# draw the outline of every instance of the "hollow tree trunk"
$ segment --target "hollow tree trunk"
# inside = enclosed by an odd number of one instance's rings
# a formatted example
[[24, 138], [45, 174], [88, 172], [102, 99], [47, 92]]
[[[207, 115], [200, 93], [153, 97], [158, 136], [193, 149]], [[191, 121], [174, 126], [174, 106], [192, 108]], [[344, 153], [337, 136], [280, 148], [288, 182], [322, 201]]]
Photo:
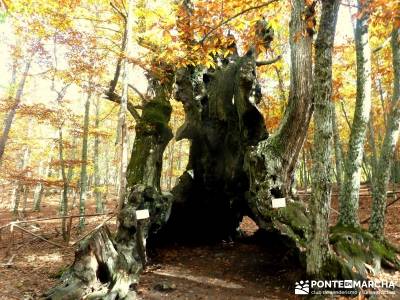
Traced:
[[[177, 71], [175, 98], [183, 104], [186, 116], [185, 124], [176, 133], [176, 140], [185, 138], [191, 140], [190, 155], [187, 169], [172, 192], [173, 196], [159, 192], [163, 153], [172, 135], [168, 124], [172, 110], [169, 102], [171, 86], [152, 83], [155, 96], [150, 100], [144, 99], [141, 118], [136, 118], [136, 136], [127, 172], [128, 196], [119, 214], [119, 226], [115, 239], [104, 226], [81, 244], [74, 263], [64, 277], [64, 285], [56, 288], [48, 294], [51, 299], [76, 299], [88, 294], [88, 298], [102, 297], [106, 299], [128, 299], [135, 296], [128, 286], [136, 282], [146, 260], [145, 245], [147, 236], [163, 227], [156, 237], [178, 238], [191, 236], [198, 240], [220, 238], [234, 234], [243, 215], [250, 215], [261, 228], [286, 235], [298, 251], [304, 253], [310, 231], [309, 215], [300, 201], [290, 201], [293, 170], [306, 135], [312, 111], [312, 37], [303, 16], [312, 13], [314, 7], [305, 5], [310, 1], [295, 0], [291, 24], [292, 70], [289, 103], [282, 125], [276, 134], [269, 138], [261, 114], [256, 107], [261, 95], [256, 76], [256, 62], [252, 50], [242, 57], [214, 58], [219, 61], [216, 68], [208, 70], [188, 67]], [[365, 269], [362, 259], [354, 260], [346, 249], [364, 246], [358, 241], [359, 235], [336, 228], [330, 242], [346, 260], [349, 266], [345, 268], [342, 264], [334, 264], [330, 271], [331, 277], [350, 275], [355, 263]], [[288, 198], [288, 207], [277, 210], [271, 209], [271, 199], [283, 196]], [[149, 208], [151, 218], [146, 221], [136, 221], [136, 209]], [[372, 252], [371, 257], [375, 257], [377, 251], [367, 250]], [[371, 241], [370, 234], [362, 237]], [[114, 97], [115, 102], [121, 101]]]
[[358, 1], [360, 17], [357, 17], [355, 33], [357, 72], [357, 89], [356, 104], [350, 137], [348, 154], [345, 161], [344, 178], [340, 194], [340, 212], [339, 223], [350, 226], [357, 226], [359, 222], [358, 218], [359, 196], [359, 191], [364, 149], [364, 144], [371, 106], [371, 52], [369, 44], [369, 38], [368, 29], [369, 17], [368, 6], [370, 1]]
[[189, 162], [186, 170], [179, 180], [172, 192], [175, 198], [171, 216], [165, 230], [173, 233], [174, 237], [205, 239], [224, 238], [234, 235], [242, 217], [248, 211], [245, 195], [249, 187], [249, 181], [243, 169], [244, 157], [247, 147], [256, 145], [259, 141], [267, 137], [267, 133], [262, 116], [255, 106], [260, 100], [261, 93], [256, 77], [256, 66], [253, 52], [241, 57], [232, 57], [220, 67], [214, 70], [204, 71], [200, 69], [182, 69], [177, 72], [176, 79], [177, 88], [175, 98], [183, 103], [186, 119], [182, 127], [177, 130], [176, 141], [185, 138], [191, 140]]

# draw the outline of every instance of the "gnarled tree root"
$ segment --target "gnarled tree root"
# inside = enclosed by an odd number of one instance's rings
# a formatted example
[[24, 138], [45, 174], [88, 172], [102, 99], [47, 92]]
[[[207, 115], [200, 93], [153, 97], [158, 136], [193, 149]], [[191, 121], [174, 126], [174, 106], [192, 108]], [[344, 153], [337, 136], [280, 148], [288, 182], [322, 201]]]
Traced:
[[[62, 283], [45, 294], [45, 298], [54, 300], [63, 299], [120, 299], [136, 299], [136, 294], [133, 288], [137, 283], [146, 260], [145, 243], [148, 233], [157, 230], [168, 218], [172, 199], [171, 195], [162, 195], [153, 188], [142, 185], [136, 185], [132, 190], [127, 202], [119, 214], [118, 219], [119, 223], [118, 230], [114, 238], [109, 229], [105, 226], [81, 242], [75, 254], [75, 260], [73, 264], [62, 276]], [[136, 220], [136, 209], [148, 209], [150, 213], [150, 219], [144, 220]]]
[[[381, 241], [375, 238], [365, 229], [359, 228], [347, 227], [338, 225], [330, 229], [330, 255], [325, 261], [325, 265], [321, 273], [322, 279], [346, 279], [363, 280], [380, 272], [382, 268], [400, 270], [399, 250], [385, 240]], [[284, 208], [264, 210], [262, 216], [259, 210], [255, 219], [261, 228], [274, 233], [285, 237], [286, 244], [290, 249], [291, 253], [299, 256], [299, 260], [305, 267], [306, 259], [306, 249], [309, 233], [309, 216], [304, 204], [296, 201], [292, 202], [289, 201], [288, 205]]]
[[[281, 150], [275, 134], [268, 139], [259, 143], [256, 147], [249, 148], [245, 158], [244, 167], [248, 174], [250, 181], [250, 187], [246, 197], [252, 213], [251, 217], [255, 220], [259, 227], [267, 231], [284, 236], [287, 244], [293, 254], [298, 255], [302, 264], [306, 262], [306, 247], [311, 235], [310, 224], [310, 214], [305, 203], [292, 200], [291, 183], [287, 175], [285, 160], [280, 156]], [[365, 279], [370, 273], [377, 274], [381, 267], [400, 268], [399, 260], [397, 256], [398, 251], [386, 242], [377, 240], [365, 230], [358, 228], [338, 226], [331, 228], [330, 239], [331, 252], [329, 256], [325, 261], [325, 266], [321, 275], [326, 279]], [[272, 208], [272, 199], [286, 197], [286, 207], [280, 208]]]
[[339, 225], [331, 228], [330, 238], [330, 242], [336, 256], [340, 258], [342, 263], [342, 277], [354, 279], [357, 278], [365, 278], [370, 274], [375, 275], [383, 268], [400, 269], [400, 261], [398, 255], [399, 254], [398, 250], [385, 240], [380, 241], [375, 238], [367, 231], [361, 228], [348, 227]]

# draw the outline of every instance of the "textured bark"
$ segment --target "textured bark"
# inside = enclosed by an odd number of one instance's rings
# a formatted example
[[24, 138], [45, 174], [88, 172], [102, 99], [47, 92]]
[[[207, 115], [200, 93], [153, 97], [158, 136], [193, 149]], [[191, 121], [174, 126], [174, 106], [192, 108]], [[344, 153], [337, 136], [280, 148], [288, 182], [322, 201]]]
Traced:
[[[146, 261], [146, 240], [149, 234], [153, 234], [159, 230], [169, 218], [172, 201], [172, 195], [160, 193], [160, 180], [162, 165], [162, 158], [165, 148], [172, 137], [172, 133], [168, 125], [172, 109], [168, 100], [172, 87], [172, 83], [164, 83], [152, 82], [154, 98], [143, 104], [142, 116], [136, 125], [136, 136], [132, 150], [131, 158], [127, 171], [127, 179], [128, 185], [127, 196], [118, 215], [118, 229], [114, 238], [106, 226], [101, 228], [82, 242], [77, 250], [74, 263], [63, 276], [61, 284], [45, 294], [48, 299], [101, 299], [136, 299], [135, 293], [133, 289], [137, 283], [141, 272]], [[136, 220], [136, 209], [149, 209], [150, 219], [144, 220]]]
[[[373, 123], [374, 117], [373, 112], [371, 109], [370, 118], [370, 119], [368, 123], [368, 143], [370, 147], [371, 151], [370, 157], [371, 171], [371, 178], [374, 178], [374, 173], [377, 169], [378, 163], [378, 157], [376, 149], [375, 135], [374, 130]], [[370, 181], [372, 184], [371, 180]]]
[[174, 98], [183, 103], [186, 115], [186, 120], [182, 127], [178, 129], [176, 139], [186, 138], [191, 140], [190, 154], [187, 169], [178, 181], [177, 185], [172, 191], [176, 199], [173, 208], [171, 218], [165, 230], [186, 239], [192, 238], [209, 240], [235, 235], [239, 222], [248, 209], [245, 198], [249, 185], [247, 176], [243, 169], [244, 156], [248, 146], [255, 144], [268, 136], [266, 131], [262, 116], [255, 106], [260, 100], [260, 88], [257, 82], [253, 52], [242, 57], [232, 57], [214, 70], [206, 72], [196, 69], [183, 69], [178, 72], [176, 78], [177, 91]]
[[342, 184], [343, 176], [343, 151], [342, 144], [340, 139], [339, 130], [337, 122], [337, 118], [335, 106], [333, 104], [332, 113], [332, 124], [333, 132], [334, 148], [335, 154], [336, 174], [336, 178], [337, 184], [339, 191]]
[[82, 229], [85, 227], [85, 217], [84, 219], [85, 212], [85, 208], [87, 195], [88, 181], [87, 171], [88, 151], [88, 143], [89, 121], [90, 106], [91, 96], [91, 91], [89, 91], [86, 100], [85, 104], [84, 121], [83, 127], [82, 150], [82, 158], [80, 178], [80, 186], [79, 211], [81, 216], [79, 219], [79, 228]]
[[356, 25], [355, 34], [357, 69], [357, 90], [356, 103], [349, 144], [349, 148], [345, 162], [344, 179], [340, 194], [340, 213], [339, 222], [344, 225], [357, 226], [359, 222], [358, 218], [359, 196], [359, 191], [361, 175], [361, 169], [363, 161], [364, 143], [370, 114], [371, 102], [371, 50], [369, 44], [369, 40], [368, 25], [370, 16], [367, 8], [370, 1], [360, 1], [358, 3], [360, 16], [357, 18]]
[[331, 102], [332, 92], [332, 56], [338, 12], [340, 4], [340, 0], [324, 0], [322, 3], [322, 10], [317, 39], [315, 45], [315, 67], [313, 93], [314, 99], [314, 129], [312, 183], [312, 188], [311, 199], [309, 206], [311, 221], [310, 235], [307, 252], [307, 273], [312, 276], [317, 277], [324, 273], [324, 268], [331, 259], [331, 254], [329, 250], [329, 224], [331, 193], [331, 178], [332, 174], [331, 165], [332, 144], [333, 132], [333, 103]]
[[127, 170], [127, 184], [129, 188], [137, 184], [141, 184], [154, 187], [157, 191], [161, 192], [160, 184], [160, 180], [162, 168], [162, 159], [165, 148], [172, 137], [172, 132], [168, 125], [172, 109], [168, 101], [171, 88], [171, 84], [166, 84], [160, 85], [158, 84], [154, 86], [155, 97], [150, 101], [143, 104], [143, 108], [142, 115], [135, 128], [136, 136]]
[[[309, 226], [309, 221], [302, 203], [290, 201], [293, 178], [293, 171], [306, 136], [309, 123], [312, 112], [312, 37], [307, 30], [307, 22], [303, 15], [311, 15], [310, 7], [306, 5], [304, 0], [293, 1], [292, 15], [290, 23], [291, 69], [291, 81], [288, 106], [278, 131], [267, 139], [260, 142], [248, 151], [245, 161], [245, 167], [250, 183], [249, 191], [247, 197], [253, 217], [261, 228], [276, 231], [288, 236], [296, 245], [299, 250], [305, 248]], [[277, 210], [272, 209], [272, 198], [287, 197], [287, 207]]]
[[384, 238], [384, 228], [386, 208], [386, 197], [390, 174], [391, 167], [396, 144], [398, 140], [400, 120], [400, 52], [399, 29], [394, 25], [391, 38], [394, 78], [392, 99], [390, 105], [390, 110], [388, 115], [386, 132], [383, 143], [379, 160], [377, 164], [377, 169], [374, 173], [373, 188], [373, 199], [372, 212], [369, 230], [372, 234], [378, 238]]
[[[171, 198], [167, 195], [161, 195], [154, 188], [138, 184], [132, 188], [129, 196], [118, 216], [119, 226], [114, 238], [107, 227], [103, 227], [97, 231], [93, 235], [81, 242], [75, 254], [75, 261], [69, 270], [63, 274], [62, 284], [47, 292], [45, 298], [55, 300], [64, 299], [136, 299], [136, 294], [132, 289], [137, 283], [144, 264], [141, 252], [137, 250], [144, 244], [138, 233], [141, 229], [146, 237], [148, 230], [154, 232], [166, 220]], [[150, 222], [136, 219], [136, 209], [144, 209], [149, 209], [151, 217]], [[153, 221], [157, 224], [157, 226], [153, 226]]]
[[[53, 290], [49, 297], [55, 299], [62, 297], [73, 300], [89, 294], [87, 298], [126, 299], [135, 295], [128, 287], [136, 282], [146, 260], [146, 237], [153, 237], [152, 241], [158, 241], [164, 237], [176, 241], [183, 237], [208, 240], [225, 238], [234, 234], [243, 215], [250, 215], [261, 228], [277, 234], [298, 254], [304, 255], [311, 228], [315, 230], [316, 224], [326, 225], [326, 220], [321, 219], [327, 212], [326, 198], [329, 192], [329, 185], [322, 186], [320, 195], [323, 200], [314, 207], [323, 206], [323, 213], [312, 227], [309, 214], [303, 203], [291, 199], [292, 174], [306, 135], [312, 111], [312, 34], [307, 24], [313, 16], [314, 6], [307, 6], [308, 1], [294, 0], [291, 25], [291, 84], [288, 107], [282, 124], [275, 135], [268, 137], [263, 118], [257, 108], [261, 95], [256, 76], [256, 64], [253, 50], [242, 57], [235, 54], [227, 58], [215, 56], [216, 68], [208, 70], [190, 67], [176, 71], [175, 98], [183, 104], [186, 116], [185, 122], [176, 135], [177, 140], [185, 138], [191, 141], [190, 155], [187, 169], [180, 178], [171, 195], [161, 193], [160, 184], [163, 154], [172, 134], [168, 124], [171, 112], [170, 104], [172, 81], [161, 83], [151, 77], [152, 98], [143, 102], [141, 115], [136, 118], [136, 136], [127, 173], [127, 196], [119, 213], [119, 225], [116, 237], [112, 237], [105, 227], [86, 239], [81, 245], [74, 263], [64, 278], [64, 285]], [[363, 240], [364, 232], [348, 233], [344, 234], [342, 228], [336, 228], [331, 242], [336, 254], [329, 263], [328, 272], [331, 277], [353, 277], [353, 269], [364, 268], [350, 258], [354, 247], [359, 247], [359, 239]], [[149, 208], [151, 219], [144, 223], [136, 222], [136, 209]], [[272, 209], [271, 199], [283, 196], [287, 198], [287, 208]], [[329, 100], [330, 87], [320, 82], [320, 105]], [[326, 115], [331, 136], [331, 110], [325, 106], [321, 106], [320, 120]], [[328, 236], [320, 235], [310, 241], [319, 247], [326, 246]], [[325, 64], [317, 74], [327, 82], [331, 78]], [[370, 257], [376, 257], [377, 250], [365, 245]], [[319, 51], [326, 52], [332, 45], [322, 43]], [[322, 170], [326, 177], [329, 170], [324, 163]], [[332, 136], [324, 137], [325, 129], [320, 137], [324, 142]], [[114, 95], [113, 101], [120, 103], [122, 99]], [[330, 2], [326, 1], [325, 6], [333, 9]], [[162, 227], [156, 236], [152, 234]], [[340, 258], [346, 256], [346, 263]]]
[[291, 66], [291, 81], [288, 106], [286, 109], [284, 117], [277, 132], [266, 140], [258, 144], [249, 154], [248, 165], [249, 175], [251, 179], [251, 192], [265, 205], [269, 205], [272, 197], [278, 198], [283, 196], [290, 197], [294, 169], [300, 151], [304, 142], [312, 112], [311, 75], [312, 77], [312, 37], [306, 33], [302, 35], [297, 33], [306, 32], [307, 24], [303, 17], [307, 12], [309, 8], [304, 1], [293, 1], [292, 18], [290, 24]]

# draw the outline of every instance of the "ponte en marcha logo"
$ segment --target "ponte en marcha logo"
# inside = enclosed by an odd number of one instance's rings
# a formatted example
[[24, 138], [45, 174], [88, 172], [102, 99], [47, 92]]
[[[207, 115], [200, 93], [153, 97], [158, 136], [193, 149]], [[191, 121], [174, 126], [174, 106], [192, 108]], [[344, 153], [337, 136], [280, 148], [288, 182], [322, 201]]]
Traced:
[[295, 294], [298, 295], [321, 294], [356, 295], [360, 293], [367, 294], [395, 294], [395, 286], [394, 282], [382, 280], [383, 281], [363, 280], [302, 280], [295, 283]]

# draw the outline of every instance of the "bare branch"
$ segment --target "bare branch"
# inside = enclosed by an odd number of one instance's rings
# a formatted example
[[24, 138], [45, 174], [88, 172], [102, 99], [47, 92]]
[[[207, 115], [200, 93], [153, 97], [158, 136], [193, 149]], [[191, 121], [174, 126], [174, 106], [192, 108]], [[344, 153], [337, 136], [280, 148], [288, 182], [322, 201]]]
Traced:
[[345, 120], [347, 124], [349, 129], [351, 129], [351, 126], [350, 121], [345, 109], [344, 104], [342, 100], [340, 100], [341, 108], [343, 114], [345, 118]]
[[278, 1], [280, 0], [271, 0], [257, 6], [250, 7], [232, 16], [218, 24], [217, 26], [212, 29], [201, 39], [200, 44], [203, 44], [206, 39], [215, 31], [224, 25], [228, 23], [234, 19], [250, 11], [259, 9], [269, 5]]
[[2, 10], [7, 11], [8, 11], [8, 7], [6, 3], [4, 2], [6, 1], [0, 0], [0, 6]]
[[125, 23], [127, 22], [127, 18], [125, 14], [121, 12], [121, 10], [111, 1], [110, 0], [110, 4], [113, 9], [122, 17]]
[[132, 85], [130, 84], [128, 84], [129, 87], [137, 93], [144, 103], [145, 102], [147, 101], [147, 100], [145, 96], [136, 88]]
[[270, 60], [264, 61], [256, 61], [256, 66], [263, 66], [272, 64], [280, 60], [281, 58], [282, 60], [282, 56], [280, 55]]
[[[124, 54], [120, 53], [117, 63], [117, 64], [113, 80], [110, 82], [109, 93], [113, 93], [115, 91], [116, 85], [117, 85], [121, 70], [123, 55]], [[121, 50], [124, 51], [125, 51], [126, 47], [127, 37], [127, 31], [126, 26], [125, 26], [123, 38], [121, 46]]]
[[381, 45], [374, 49], [373, 48], [373, 52], [374, 54], [378, 52], [384, 48], [385, 46], [389, 44], [391, 40], [391, 36], [387, 38]]
[[[120, 96], [113, 91], [114, 92], [110, 92], [109, 90], [107, 91], [105, 91], [106, 99], [119, 104], [121, 103], [121, 96]], [[130, 113], [133, 117], [134, 119], [138, 121], [141, 118], [135, 107], [132, 103], [128, 101], [127, 106], [127, 108]]]
[[354, 8], [358, 8], [358, 6], [356, 5], [351, 4], [348, 2], [349, 3], [345, 3], [341, 2], [340, 5], [342, 6]]
[[103, 26], [95, 26], [99, 29], [100, 29], [112, 31], [116, 33], [120, 33], [120, 31], [115, 29]]

